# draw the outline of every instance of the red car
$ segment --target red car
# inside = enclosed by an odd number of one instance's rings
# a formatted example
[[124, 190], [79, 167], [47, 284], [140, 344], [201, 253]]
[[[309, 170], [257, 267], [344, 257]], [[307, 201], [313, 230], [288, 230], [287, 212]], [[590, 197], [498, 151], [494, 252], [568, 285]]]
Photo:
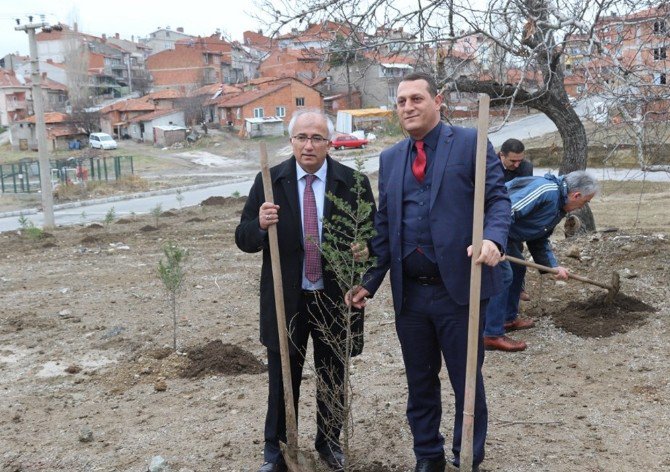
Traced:
[[332, 146], [334, 149], [355, 148], [364, 148], [368, 144], [368, 140], [364, 139], [360, 139], [355, 136], [351, 135], [339, 135], [332, 140]]

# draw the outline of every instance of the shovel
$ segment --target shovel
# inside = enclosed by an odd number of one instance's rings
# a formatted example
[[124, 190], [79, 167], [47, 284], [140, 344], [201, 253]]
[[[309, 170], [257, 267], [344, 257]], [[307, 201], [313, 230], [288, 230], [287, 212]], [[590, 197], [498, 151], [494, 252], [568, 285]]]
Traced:
[[[274, 288], [274, 294], [278, 328], [284, 396], [287, 440], [285, 444], [280, 442], [280, 448], [289, 472], [308, 472], [316, 469], [311, 464], [313, 459], [298, 448], [297, 420], [294, 405], [294, 398], [292, 387], [288, 339], [285, 315], [278, 237], [276, 225], [271, 225], [268, 230]], [[269, 202], [274, 202], [271, 178], [268, 163], [267, 149], [265, 143], [260, 143], [260, 159], [265, 199]]]
[[[608, 293], [605, 299], [605, 304], [611, 304], [618, 293], [620, 289], [620, 278], [618, 272], [613, 272], [610, 285], [600, 282], [592, 280], [583, 276], [570, 273], [568, 273], [568, 277], [582, 282], [598, 286], [607, 289]], [[509, 261], [516, 264], [525, 266], [554, 274], [559, 274], [557, 269], [545, 266], [532, 262], [506, 255], [504, 258]]]

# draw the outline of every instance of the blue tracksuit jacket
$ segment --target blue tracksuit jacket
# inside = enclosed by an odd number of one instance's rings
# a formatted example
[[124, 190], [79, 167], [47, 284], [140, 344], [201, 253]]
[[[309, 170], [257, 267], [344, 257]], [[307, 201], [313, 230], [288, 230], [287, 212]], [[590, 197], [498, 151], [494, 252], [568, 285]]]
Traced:
[[559, 265], [553, 253], [549, 239], [556, 225], [563, 219], [566, 214], [562, 209], [567, 200], [567, 186], [562, 176], [555, 176], [550, 173], [543, 176], [521, 177], [512, 180], [506, 184], [512, 205], [511, 213], [512, 221], [509, 232], [509, 239], [511, 243], [517, 242], [519, 244], [525, 242], [535, 262], [546, 266], [555, 267]]

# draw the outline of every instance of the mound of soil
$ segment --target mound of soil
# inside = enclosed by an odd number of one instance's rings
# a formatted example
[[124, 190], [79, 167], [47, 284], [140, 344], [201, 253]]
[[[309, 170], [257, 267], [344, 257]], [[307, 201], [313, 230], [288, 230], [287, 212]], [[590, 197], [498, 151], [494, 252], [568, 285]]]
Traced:
[[612, 302], [608, 304], [604, 301], [606, 294], [597, 294], [584, 301], [570, 301], [565, 308], [553, 316], [556, 326], [581, 337], [609, 337], [619, 333], [624, 333], [635, 327], [642, 325], [648, 315], [657, 311], [657, 309], [633, 297], [618, 293]]
[[168, 210], [163, 212], [159, 215], [162, 217], [174, 217], [178, 215], [175, 212]]
[[202, 201], [200, 205], [203, 206], [220, 206], [225, 205], [226, 199], [225, 197], [219, 196], [212, 196]]
[[204, 218], [196, 217], [194, 217], [187, 220], [186, 219], [186, 223], [198, 223], [206, 221]]
[[188, 351], [188, 357], [190, 364], [182, 372], [182, 377], [189, 378], [200, 378], [209, 375], [216, 374], [229, 375], [252, 374], [259, 374], [266, 371], [266, 367], [254, 356], [250, 353], [234, 345], [225, 344], [220, 340], [213, 340], [203, 347], [199, 347], [193, 348]]
[[81, 239], [80, 242], [82, 244], [93, 244], [99, 242], [99, 238], [89, 235]]
[[157, 231], [158, 229], [157, 227], [150, 225], [146, 225], [142, 227], [141, 226], [140, 231], [145, 232]]
[[121, 218], [116, 221], [116, 224], [128, 224], [133, 223], [133, 219]]

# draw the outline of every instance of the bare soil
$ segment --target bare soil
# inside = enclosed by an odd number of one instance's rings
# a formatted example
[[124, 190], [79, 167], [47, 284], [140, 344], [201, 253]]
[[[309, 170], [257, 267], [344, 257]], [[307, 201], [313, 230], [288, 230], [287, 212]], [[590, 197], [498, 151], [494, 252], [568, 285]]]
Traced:
[[[214, 198], [209, 205], [167, 212], [156, 222], [152, 216], [121, 220], [107, 226], [57, 228], [48, 237], [34, 238], [15, 232], [0, 234], [0, 471], [145, 471], [153, 456], [164, 456], [173, 471], [256, 471], [262, 461], [263, 429], [267, 391], [264, 348], [258, 342], [258, 314], [260, 255], [243, 254], [235, 247], [233, 234], [245, 198]], [[510, 334], [529, 343], [529, 350], [519, 353], [488, 352], [484, 368], [490, 413], [490, 425], [484, 471], [670, 471], [670, 367], [667, 347], [670, 343], [670, 193], [667, 186], [644, 194], [606, 191], [591, 204], [602, 231], [570, 239], [556, 238], [556, 252], [562, 264], [585, 276], [608, 283], [614, 270], [621, 274], [621, 292], [612, 305], [603, 305], [604, 289], [575, 282], [559, 282], [530, 270], [527, 281], [532, 300], [523, 305], [524, 315], [538, 319], [536, 328]], [[354, 388], [354, 460], [361, 471], [411, 471], [414, 467], [409, 428], [405, 419], [406, 385], [402, 359], [395, 332], [389, 286], [384, 284], [367, 311], [365, 351], [351, 363]], [[189, 250], [185, 288], [178, 300], [178, 352], [172, 352], [172, 320], [157, 269], [164, 243], [172, 241]], [[300, 404], [300, 448], [312, 453], [315, 430], [314, 374], [306, 368]], [[453, 396], [443, 372], [443, 432], [450, 445]]]

